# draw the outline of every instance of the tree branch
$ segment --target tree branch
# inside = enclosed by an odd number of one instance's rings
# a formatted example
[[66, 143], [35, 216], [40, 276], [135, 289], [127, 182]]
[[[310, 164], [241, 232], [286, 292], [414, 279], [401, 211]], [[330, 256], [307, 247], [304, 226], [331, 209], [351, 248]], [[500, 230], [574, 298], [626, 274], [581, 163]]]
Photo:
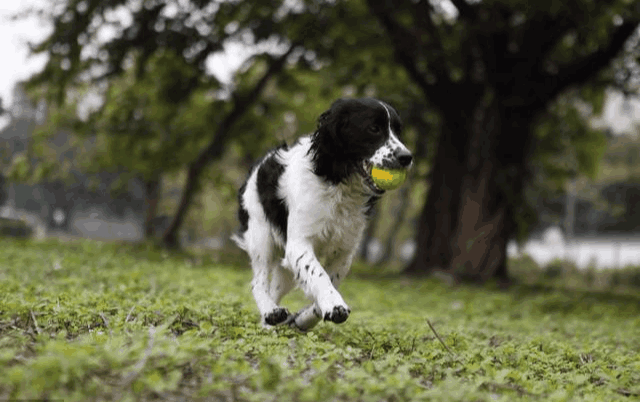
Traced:
[[621, 24], [612, 34], [608, 45], [575, 62], [560, 69], [557, 74], [545, 73], [540, 74], [542, 77], [539, 82], [552, 82], [545, 94], [546, 99], [551, 100], [555, 98], [559, 93], [571, 86], [578, 84], [583, 84], [608, 65], [616, 57], [632, 34], [634, 33], [638, 26], [638, 21], [632, 21]]
[[574, 29], [588, 31], [592, 19], [594, 15], [605, 15], [617, 0], [600, 0], [594, 3], [594, 9], [587, 10], [580, 6], [580, 2], [569, 2], [564, 4], [565, 8], [561, 14], [554, 16], [547, 13], [533, 13], [526, 21], [523, 30], [524, 34], [521, 44], [522, 53], [533, 59], [543, 61], [548, 52], [569, 32]]
[[523, 30], [524, 34], [520, 45], [521, 53], [528, 56], [534, 62], [542, 62], [547, 54], [551, 49], [568, 31], [576, 27], [576, 23], [568, 18], [559, 18], [554, 20], [545, 15], [534, 15], [526, 22]]
[[[438, 61], [431, 60], [429, 66], [434, 72], [435, 82], [431, 83], [426, 77], [426, 73], [419, 70], [417, 66], [422, 49], [417, 46], [419, 39], [396, 21], [392, 16], [392, 10], [387, 6], [386, 2], [382, 2], [374, 0], [367, 0], [369, 7], [373, 15], [377, 17], [383, 27], [387, 32], [393, 43], [394, 51], [396, 58], [422, 90], [428, 98], [432, 99], [446, 95], [453, 85], [446, 71], [444, 61], [442, 58]], [[437, 43], [434, 53], [438, 54], [438, 46], [441, 50], [441, 43]], [[432, 32], [433, 36], [437, 37], [437, 32]]]
[[[415, 32], [415, 42], [420, 46], [424, 48], [430, 45], [432, 49], [430, 56], [429, 54], [430, 65], [435, 70], [439, 76], [448, 77], [446, 69], [447, 62], [446, 57], [447, 52], [443, 49], [443, 36], [447, 34], [452, 34], [452, 31], [446, 22], [442, 22], [439, 24], [434, 23], [432, 16], [437, 13], [434, 7], [429, 0], [423, 0], [415, 4], [413, 12], [415, 16], [413, 20]], [[423, 24], [426, 26], [429, 39], [426, 44], [422, 39], [421, 31], [418, 27]]]
[[219, 125], [215, 135], [208, 147], [200, 153], [198, 157], [192, 164], [197, 167], [207, 164], [221, 155], [224, 149], [224, 145], [229, 133], [229, 129], [248, 109], [257, 99], [270, 79], [282, 70], [288, 57], [297, 46], [297, 44], [292, 44], [286, 53], [272, 60], [267, 70], [260, 79], [248, 93], [234, 96], [234, 106], [232, 110]]

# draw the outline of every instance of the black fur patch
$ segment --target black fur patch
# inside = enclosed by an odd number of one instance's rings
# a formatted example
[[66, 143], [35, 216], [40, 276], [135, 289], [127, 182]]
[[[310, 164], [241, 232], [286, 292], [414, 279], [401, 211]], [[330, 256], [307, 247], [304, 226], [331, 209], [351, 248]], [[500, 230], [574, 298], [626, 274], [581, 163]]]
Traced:
[[[340, 99], [333, 103], [331, 107], [321, 115], [318, 121], [318, 127], [312, 138], [312, 143], [310, 151], [314, 165], [314, 173], [332, 184], [337, 184], [345, 181], [350, 176], [356, 173], [365, 159], [371, 157], [374, 153], [389, 137], [388, 125], [401, 130], [401, 123], [397, 114], [391, 106], [370, 98], [359, 99]], [[390, 111], [388, 116], [385, 107]]]
[[268, 314], [265, 318], [265, 322], [269, 325], [276, 325], [281, 323], [285, 321], [289, 317], [290, 313], [286, 308], [278, 307]]
[[285, 143], [267, 156], [264, 160], [257, 173], [257, 187], [259, 199], [265, 212], [266, 216], [270, 223], [280, 231], [286, 242], [287, 229], [288, 209], [283, 199], [278, 196], [279, 180], [285, 170], [285, 166], [278, 161], [277, 156], [279, 151], [288, 149]]
[[365, 207], [365, 215], [370, 218], [373, 214], [375, 206], [377, 202], [380, 198], [379, 196], [371, 196], [367, 201]]
[[240, 224], [240, 231], [239, 229], [240, 234], [244, 234], [248, 229], [248, 221], [249, 217], [248, 212], [244, 207], [242, 200], [243, 195], [246, 189], [247, 182], [245, 181], [239, 190], [238, 195], [238, 217]]

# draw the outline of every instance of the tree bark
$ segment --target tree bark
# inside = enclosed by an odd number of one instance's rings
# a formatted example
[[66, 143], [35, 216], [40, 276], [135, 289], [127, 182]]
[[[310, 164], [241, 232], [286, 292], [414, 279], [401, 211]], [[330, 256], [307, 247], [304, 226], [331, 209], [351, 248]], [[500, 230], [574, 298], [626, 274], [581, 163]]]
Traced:
[[[529, 128], [533, 122], [532, 117], [522, 117], [515, 111], [504, 107], [505, 101], [492, 91], [485, 91], [457, 109], [442, 113], [444, 121], [433, 170], [430, 179], [431, 185], [426, 202], [419, 220], [416, 255], [404, 272], [411, 275], [423, 275], [435, 272], [444, 273], [456, 281], [481, 282], [496, 277], [507, 281], [506, 260], [507, 241], [514, 235], [515, 223], [510, 209], [514, 194], [519, 194], [525, 180], [527, 153], [531, 150]], [[522, 135], [513, 135], [519, 126]]]
[[369, 256], [369, 244], [374, 238], [379, 220], [379, 215], [378, 210], [379, 208], [378, 203], [372, 207], [371, 213], [367, 227], [363, 235], [363, 239], [361, 243], [359, 252], [359, 256], [363, 261], [367, 261]]
[[[399, 191], [400, 193], [398, 198], [400, 203], [395, 209], [393, 216], [394, 222], [385, 243], [384, 243], [382, 256], [379, 261], [377, 261], [376, 265], [382, 265], [388, 263], [392, 258], [395, 251], [399, 232], [403, 225], [410, 205], [410, 197], [411, 193], [410, 188], [410, 183], [406, 183]], [[412, 182], [411, 178], [407, 181]]]
[[146, 180], [144, 184], [145, 188], [146, 206], [144, 233], [146, 240], [156, 236], [154, 222], [157, 215], [157, 212], [160, 195], [161, 181], [159, 177], [154, 177], [154, 178]]

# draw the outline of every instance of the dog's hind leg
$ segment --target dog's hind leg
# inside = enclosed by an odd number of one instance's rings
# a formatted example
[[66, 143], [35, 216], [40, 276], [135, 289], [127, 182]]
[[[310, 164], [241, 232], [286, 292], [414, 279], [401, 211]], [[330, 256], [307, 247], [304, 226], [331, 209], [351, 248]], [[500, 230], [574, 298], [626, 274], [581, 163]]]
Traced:
[[[270, 292], [270, 281], [274, 271], [278, 269], [277, 264], [273, 257], [274, 248], [272, 236], [266, 230], [259, 234], [257, 229], [249, 232], [256, 236], [248, 240], [248, 252], [250, 256], [253, 271], [252, 288], [252, 292], [262, 319], [263, 326], [271, 326], [279, 324], [283, 322], [289, 317], [289, 313], [287, 309], [280, 307]], [[268, 227], [265, 225], [258, 225], [258, 227]]]
[[252, 263], [254, 275], [252, 282], [252, 292], [262, 319], [263, 325], [268, 325], [273, 326], [283, 322], [289, 317], [289, 312], [284, 308], [278, 306], [269, 293], [269, 272], [271, 267], [269, 263], [256, 260]]
[[277, 304], [279, 304], [281, 300], [286, 294], [290, 292], [295, 285], [292, 275], [289, 271], [278, 265], [274, 264], [271, 269], [271, 280], [270, 284], [269, 293], [273, 301]]

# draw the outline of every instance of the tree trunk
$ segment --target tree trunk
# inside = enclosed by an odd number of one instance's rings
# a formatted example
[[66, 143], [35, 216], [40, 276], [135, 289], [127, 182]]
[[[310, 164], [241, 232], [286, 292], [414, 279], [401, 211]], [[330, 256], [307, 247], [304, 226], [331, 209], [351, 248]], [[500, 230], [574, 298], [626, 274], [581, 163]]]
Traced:
[[525, 166], [529, 148], [532, 119], [506, 109], [495, 94], [487, 92], [471, 103], [443, 113], [442, 131], [430, 182], [431, 188], [419, 220], [416, 253], [413, 260], [405, 270], [406, 274], [419, 275], [440, 272], [452, 277], [453, 281], [483, 282], [492, 278], [507, 280], [506, 259], [507, 242], [515, 232], [512, 212], [513, 194], [520, 194], [525, 180]]
[[367, 227], [363, 235], [363, 239], [360, 246], [359, 255], [360, 259], [364, 261], [368, 261], [369, 253], [369, 244], [374, 238], [379, 220], [379, 204], [377, 204], [372, 207], [371, 213]]
[[144, 234], [147, 240], [157, 235], [155, 232], [155, 227], [154, 222], [157, 215], [157, 211], [159, 200], [161, 183], [161, 179], [159, 177], [155, 177], [144, 182], [145, 190], [146, 204]]
[[192, 200], [197, 191], [199, 178], [202, 174], [206, 166], [196, 166], [195, 164], [191, 164], [188, 169], [186, 181], [182, 195], [176, 212], [169, 226], [165, 231], [162, 238], [162, 243], [164, 247], [171, 249], [175, 249], [179, 248], [178, 231], [182, 224]]
[[411, 178], [408, 179], [409, 183], [407, 183], [400, 189], [399, 200], [400, 204], [395, 209], [393, 219], [394, 219], [394, 223], [387, 238], [383, 250], [382, 258], [375, 264], [380, 265], [388, 263], [394, 255], [398, 235], [400, 230], [403, 226], [410, 204], [410, 197], [411, 193], [410, 188]]

